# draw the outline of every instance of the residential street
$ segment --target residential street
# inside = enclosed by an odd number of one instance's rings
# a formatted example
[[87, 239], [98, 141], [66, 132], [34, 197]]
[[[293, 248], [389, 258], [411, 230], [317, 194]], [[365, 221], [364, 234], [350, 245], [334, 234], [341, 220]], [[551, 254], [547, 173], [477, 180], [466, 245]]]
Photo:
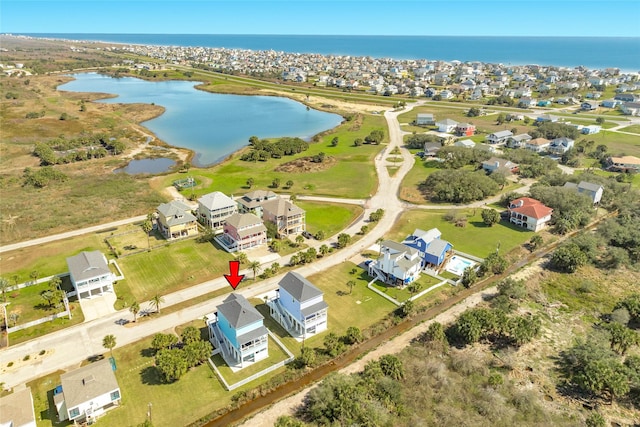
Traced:
[[[109, 333], [115, 336], [118, 347], [132, 343], [140, 339], [204, 316], [214, 311], [216, 306], [221, 303], [225, 295], [212, 300], [171, 313], [124, 326], [117, 323], [120, 319], [132, 320], [132, 314], [125, 309], [106, 317], [83, 323], [40, 338], [12, 346], [0, 352], [0, 367], [5, 387], [14, 387], [55, 371], [76, 366], [91, 356], [105, 353], [102, 343], [103, 337]], [[380, 208], [386, 210], [383, 218], [358, 242], [296, 270], [305, 277], [327, 269], [351, 258], [372, 245], [392, 227], [404, 208], [404, 204], [398, 200], [397, 196], [402, 178], [413, 166], [414, 158], [407, 150], [401, 149], [404, 163], [393, 178], [389, 176], [383, 154], [377, 157], [375, 163], [379, 179], [378, 191], [367, 201], [363, 218], [342, 231], [354, 236], [365, 223], [370, 213]], [[225, 278], [221, 277], [162, 297], [165, 301], [160, 308], [165, 308], [227, 286]], [[255, 297], [275, 288], [282, 275], [254, 284], [250, 280], [240, 285], [237, 292], [248, 298]], [[390, 111], [384, 114], [389, 124], [390, 142], [385, 152], [402, 146], [402, 135], [397, 119], [398, 114], [408, 111], [408, 108], [400, 111]], [[91, 232], [117, 224], [113, 223], [81, 230]], [[121, 224], [143, 220], [144, 216], [121, 221]], [[282, 265], [287, 264], [290, 255], [276, 260]], [[315, 242], [316, 247], [336, 240], [335, 236], [324, 242]], [[64, 233], [66, 238], [83, 233], [79, 232]], [[143, 311], [151, 306], [148, 301], [141, 304]], [[57, 236], [51, 236], [38, 241], [56, 240]], [[22, 362], [25, 355], [31, 355], [30, 361]], [[47, 355], [37, 356], [41, 350], [47, 350]], [[23, 242], [22, 247], [38, 243]], [[15, 363], [11, 368], [6, 367], [9, 362]]]

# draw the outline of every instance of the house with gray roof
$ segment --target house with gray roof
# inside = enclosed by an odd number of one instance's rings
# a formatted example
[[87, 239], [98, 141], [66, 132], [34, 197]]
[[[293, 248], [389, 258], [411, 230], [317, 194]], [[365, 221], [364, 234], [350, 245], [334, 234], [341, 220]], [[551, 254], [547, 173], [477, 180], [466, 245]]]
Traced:
[[492, 173], [498, 171], [506, 174], [507, 175], [518, 172], [519, 165], [512, 162], [506, 159], [495, 157], [493, 157], [482, 163], [482, 168], [487, 172]]
[[594, 205], [598, 205], [601, 200], [604, 191], [604, 187], [599, 184], [590, 183], [585, 181], [581, 181], [577, 184], [572, 182], [566, 182], [564, 185], [565, 188], [569, 188], [573, 189], [579, 193], [587, 195], [592, 201]]
[[67, 420], [77, 423], [92, 423], [107, 411], [120, 405], [121, 399], [121, 393], [110, 358], [98, 361], [61, 375], [61, 387], [57, 387], [54, 391], [54, 403], [58, 412], [59, 421]]
[[76, 295], [78, 299], [89, 298], [93, 296], [99, 296], [106, 292], [113, 292], [113, 283], [116, 276], [110, 269], [106, 258], [102, 252], [97, 250], [92, 252], [84, 251], [79, 254], [66, 259], [70, 274], [71, 281], [74, 288], [74, 292], [68, 294], [71, 296]]
[[214, 230], [219, 230], [223, 228], [227, 218], [237, 212], [238, 208], [236, 202], [230, 197], [220, 192], [216, 191], [205, 195], [198, 199], [198, 221], [205, 226]]
[[226, 222], [223, 227], [223, 233], [220, 237], [216, 239], [228, 252], [233, 252], [240, 251], [266, 244], [267, 240], [266, 228], [260, 218], [253, 214], [249, 213], [236, 213], [227, 218]]
[[418, 125], [434, 125], [435, 123], [435, 119], [433, 114], [429, 113], [418, 113], [416, 119], [415, 124]]
[[191, 207], [181, 201], [175, 200], [168, 203], [161, 204], [157, 209], [157, 219], [158, 229], [166, 239], [176, 239], [196, 235], [198, 232], [197, 223], [197, 219], [191, 212]]
[[276, 298], [268, 302], [271, 316], [277, 321], [293, 336], [297, 338], [308, 338], [327, 329], [327, 315], [328, 305], [323, 299], [323, 292], [297, 272], [289, 272], [280, 280]]
[[278, 198], [278, 195], [271, 191], [267, 190], [256, 190], [248, 193], [239, 199], [237, 201], [239, 213], [252, 213], [262, 219], [262, 203]]
[[17, 427], [36, 427], [36, 423], [33, 399], [29, 386], [22, 389], [0, 398], [0, 426]]
[[520, 148], [526, 145], [526, 143], [532, 139], [533, 138], [529, 135], [525, 133], [526, 134], [521, 134], [512, 136], [508, 138], [506, 142], [506, 146], [509, 148]]
[[389, 240], [386, 240], [380, 243], [380, 256], [374, 261], [369, 264], [369, 273], [372, 277], [376, 277], [386, 283], [398, 286], [403, 286], [408, 284], [419, 278], [420, 271], [422, 267], [422, 261], [419, 250], [409, 246]]
[[562, 137], [558, 138], [552, 139], [549, 145], [548, 150], [551, 154], [561, 155], [570, 149], [574, 147], [575, 140], [567, 137]]
[[306, 212], [301, 208], [289, 201], [279, 197], [262, 203], [262, 217], [265, 222], [269, 222], [276, 225], [278, 236], [285, 237], [302, 233], [306, 230]]
[[244, 296], [232, 292], [217, 308], [217, 312], [207, 316], [207, 323], [210, 339], [215, 349], [220, 352], [228, 365], [232, 367], [243, 368], [268, 357], [268, 331], [263, 324], [264, 317], [250, 304]]
[[506, 142], [508, 138], [513, 136], [512, 132], [508, 130], [503, 130], [505, 131], [500, 131], [492, 133], [487, 136], [485, 140], [490, 144], [501, 144]]

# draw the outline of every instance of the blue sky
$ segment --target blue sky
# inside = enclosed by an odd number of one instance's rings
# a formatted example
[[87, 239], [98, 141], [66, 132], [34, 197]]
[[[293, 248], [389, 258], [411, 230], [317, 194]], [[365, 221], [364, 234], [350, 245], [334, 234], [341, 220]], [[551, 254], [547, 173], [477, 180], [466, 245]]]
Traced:
[[151, 33], [174, 34], [256, 34], [369, 35], [462, 35], [533, 36], [623, 36], [640, 37], [640, 0], [540, 0], [536, 1], [508, 0], [487, 1], [479, 0], [354, 0], [332, 1], [306, 0], [265, 0], [259, 1], [237, 0], [131, 0], [127, 1], [113, 0], [0, 0], [0, 33]]

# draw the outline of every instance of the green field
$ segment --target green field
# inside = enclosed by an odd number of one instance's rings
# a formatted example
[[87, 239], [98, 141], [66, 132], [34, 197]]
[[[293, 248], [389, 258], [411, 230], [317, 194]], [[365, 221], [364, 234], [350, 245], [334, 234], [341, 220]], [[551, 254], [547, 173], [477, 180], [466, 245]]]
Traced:
[[482, 209], [457, 209], [458, 214], [466, 216], [468, 220], [467, 227], [457, 227], [443, 219], [444, 214], [448, 212], [443, 210], [424, 211], [416, 209], [404, 212], [393, 228], [385, 237], [392, 240], [401, 241], [417, 228], [428, 230], [432, 228], [438, 228], [442, 233], [442, 238], [452, 243], [454, 249], [483, 258], [495, 250], [499, 245], [501, 253], [506, 253], [528, 241], [534, 233], [525, 230], [503, 221], [491, 227], [486, 226], [482, 220], [481, 213]]
[[619, 129], [621, 131], [633, 133], [640, 134], [640, 125], [632, 125], [630, 126], [629, 126]]
[[298, 200], [295, 204], [306, 211], [306, 221], [307, 231], [315, 235], [318, 231], [322, 230], [327, 238], [334, 235], [344, 229], [356, 219], [363, 211], [362, 207], [354, 205], [335, 203], [323, 203]]
[[[250, 162], [240, 160], [241, 152], [234, 154], [222, 164], [204, 169], [192, 169], [190, 173], [199, 184], [192, 192], [197, 196], [217, 190], [230, 195], [243, 194], [256, 189], [270, 189], [279, 193], [356, 198], [368, 197], [375, 189], [377, 184], [373, 162], [375, 155], [381, 150], [381, 146], [371, 145], [353, 146], [354, 138], [365, 138], [372, 130], [380, 129], [388, 133], [385, 118], [378, 116], [359, 116], [352, 121], [346, 121], [335, 129], [322, 136], [320, 142], [311, 143], [308, 150], [293, 156], [284, 156], [280, 159], [270, 159], [266, 161]], [[323, 151], [329, 159], [315, 169], [307, 171], [293, 167], [290, 172], [275, 172], [276, 167], [300, 158], [315, 155]], [[174, 180], [184, 178], [184, 174], [169, 174], [157, 183], [158, 189], [170, 186]], [[278, 188], [272, 188], [272, 183], [278, 177], [282, 185]], [[339, 143], [336, 147], [331, 146], [331, 140], [338, 136]], [[253, 188], [249, 188], [246, 183], [250, 177], [254, 180]], [[290, 180], [295, 184], [290, 188], [283, 187], [285, 183]]]
[[411, 203], [420, 204], [424, 204], [427, 202], [424, 195], [419, 191], [418, 187], [430, 174], [439, 169], [440, 163], [433, 160], [428, 160], [424, 161], [416, 157], [416, 160], [412, 168], [405, 176], [400, 187], [400, 199], [404, 200]]

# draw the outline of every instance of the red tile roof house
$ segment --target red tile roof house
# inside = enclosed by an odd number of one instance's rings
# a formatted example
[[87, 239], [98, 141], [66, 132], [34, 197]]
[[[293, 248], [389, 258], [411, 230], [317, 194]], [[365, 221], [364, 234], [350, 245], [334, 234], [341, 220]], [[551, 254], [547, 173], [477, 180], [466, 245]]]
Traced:
[[509, 218], [510, 222], [516, 225], [527, 229], [536, 232], [543, 228], [545, 224], [551, 220], [551, 216], [553, 209], [548, 207], [538, 200], [526, 197], [522, 197], [512, 201], [509, 206]]

